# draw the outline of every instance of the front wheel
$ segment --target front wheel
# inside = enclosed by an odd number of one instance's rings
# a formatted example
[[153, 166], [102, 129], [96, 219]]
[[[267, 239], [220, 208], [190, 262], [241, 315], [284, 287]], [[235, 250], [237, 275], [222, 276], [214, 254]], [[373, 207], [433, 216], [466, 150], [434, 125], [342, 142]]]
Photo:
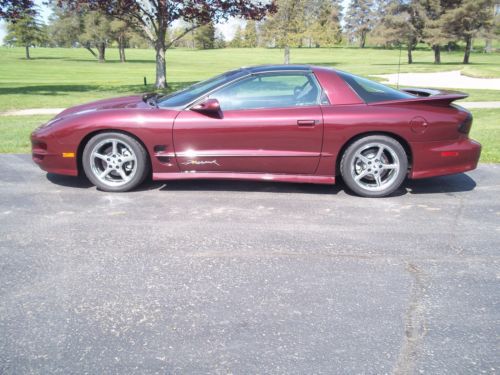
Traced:
[[114, 132], [107, 132], [98, 134], [89, 140], [84, 149], [82, 159], [82, 164], [86, 175], [89, 180], [101, 190], [112, 192], [122, 192], [131, 190], [143, 182], [148, 172], [148, 165], [147, 154], [143, 146], [135, 139], [125, 134]]
[[341, 174], [345, 183], [350, 190], [359, 195], [365, 197], [381, 197], [386, 196], [394, 192], [402, 183], [406, 177], [408, 166], [408, 159], [405, 151], [401, 144], [391, 137], [378, 135], [364, 137], [355, 141], [347, 148], [342, 157], [340, 168]]

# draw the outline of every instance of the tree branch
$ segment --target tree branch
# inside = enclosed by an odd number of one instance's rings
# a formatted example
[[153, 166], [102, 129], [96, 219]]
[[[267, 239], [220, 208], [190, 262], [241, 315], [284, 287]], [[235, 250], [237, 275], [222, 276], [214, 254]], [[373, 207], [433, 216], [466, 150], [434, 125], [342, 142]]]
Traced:
[[[150, 14], [152, 13], [146, 11], [145, 8], [140, 5], [138, 1], [137, 4], [136, 4], [138, 8], [150, 21], [151, 25], [153, 28], [156, 34], [158, 33], [158, 29], [155, 23], [155, 19], [154, 14]], [[147, 21], [146, 23], [143, 19], [142, 21], [145, 22], [143, 23], [147, 25]]]
[[88, 44], [85, 44], [84, 46], [95, 58], [99, 57], [97, 55]]
[[177, 36], [166, 44], [166, 49], [170, 48], [173, 44], [186, 35], [190, 32], [196, 29], [202, 25], [195, 25], [185, 30], [178, 36]]

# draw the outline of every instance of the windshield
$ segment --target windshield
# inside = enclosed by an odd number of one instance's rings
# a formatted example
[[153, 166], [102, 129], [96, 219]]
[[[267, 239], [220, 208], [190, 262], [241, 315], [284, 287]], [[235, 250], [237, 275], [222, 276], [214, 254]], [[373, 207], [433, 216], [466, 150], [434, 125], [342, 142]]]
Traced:
[[184, 89], [162, 97], [158, 98], [158, 106], [164, 108], [172, 108], [183, 107], [187, 105], [197, 98], [211, 91], [221, 85], [247, 73], [243, 70], [239, 69], [237, 70], [231, 71], [209, 79], [204, 81], [199, 82]]
[[356, 92], [361, 99], [367, 103], [414, 98], [415, 96], [409, 94], [389, 87], [364, 78], [340, 71], [337, 71], [338, 75]]

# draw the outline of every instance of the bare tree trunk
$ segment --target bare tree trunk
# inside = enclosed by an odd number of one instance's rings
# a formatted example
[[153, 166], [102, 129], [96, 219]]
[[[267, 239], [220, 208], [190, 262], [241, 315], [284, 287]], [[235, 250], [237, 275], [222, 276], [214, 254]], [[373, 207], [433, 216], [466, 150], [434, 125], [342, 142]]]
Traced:
[[290, 64], [290, 48], [287, 44], [284, 48], [284, 64]]
[[491, 53], [493, 50], [492, 44], [492, 40], [493, 39], [489, 38], [487, 39], [486, 39], [484, 51], [486, 53]]
[[155, 87], [158, 89], [162, 89], [166, 88], [167, 84], [166, 79], [166, 68], [165, 51], [164, 46], [162, 46], [157, 43], [156, 48], [156, 78]]
[[159, 17], [159, 23], [157, 26], [156, 38], [154, 42], [155, 49], [156, 53], [156, 72], [155, 89], [163, 89], [167, 88], [166, 71], [166, 52], [167, 48], [166, 41], [167, 25], [163, 21], [162, 15], [165, 9], [162, 7], [158, 7]]
[[412, 47], [411, 43], [408, 43], [407, 53], [408, 55], [408, 64], [412, 64], [413, 63], [412, 52]]
[[30, 59], [29, 45], [26, 45], [25, 48], [25, 53], [26, 59]]
[[101, 63], [105, 62], [105, 52], [106, 46], [104, 42], [100, 43], [99, 42], [97, 46], [99, 57], [98, 55], [98, 59], [99, 63]]
[[470, 54], [472, 46], [472, 37], [468, 36], [466, 38], [466, 44], [465, 51], [464, 55], [463, 64], [469, 64]]
[[118, 39], [118, 44], [120, 60], [122, 62], [126, 62], [125, 49], [125, 44], [123, 35], [120, 35]]
[[359, 47], [362, 48], [364, 48], [366, 43], [366, 32], [364, 31], [362, 31], [360, 37], [360, 43]]
[[164, 89], [167, 87], [166, 76], [166, 61], [165, 56], [166, 52], [164, 43], [158, 40], [155, 46], [156, 50], [156, 76], [155, 87], [158, 89]]
[[432, 48], [434, 51], [434, 63], [436, 64], [440, 64], [441, 62], [441, 56], [440, 51], [441, 53], [440, 45], [436, 45], [432, 46]]

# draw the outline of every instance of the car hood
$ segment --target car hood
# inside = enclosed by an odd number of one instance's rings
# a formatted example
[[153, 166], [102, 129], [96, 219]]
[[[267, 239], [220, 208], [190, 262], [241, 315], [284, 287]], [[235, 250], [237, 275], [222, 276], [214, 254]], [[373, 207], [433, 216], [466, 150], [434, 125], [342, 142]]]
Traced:
[[69, 115], [76, 115], [96, 111], [118, 109], [123, 109], [152, 108], [151, 106], [143, 101], [141, 95], [135, 95], [133, 96], [129, 96], [114, 98], [100, 100], [76, 106], [66, 109], [58, 114], [55, 118], [65, 117]]

